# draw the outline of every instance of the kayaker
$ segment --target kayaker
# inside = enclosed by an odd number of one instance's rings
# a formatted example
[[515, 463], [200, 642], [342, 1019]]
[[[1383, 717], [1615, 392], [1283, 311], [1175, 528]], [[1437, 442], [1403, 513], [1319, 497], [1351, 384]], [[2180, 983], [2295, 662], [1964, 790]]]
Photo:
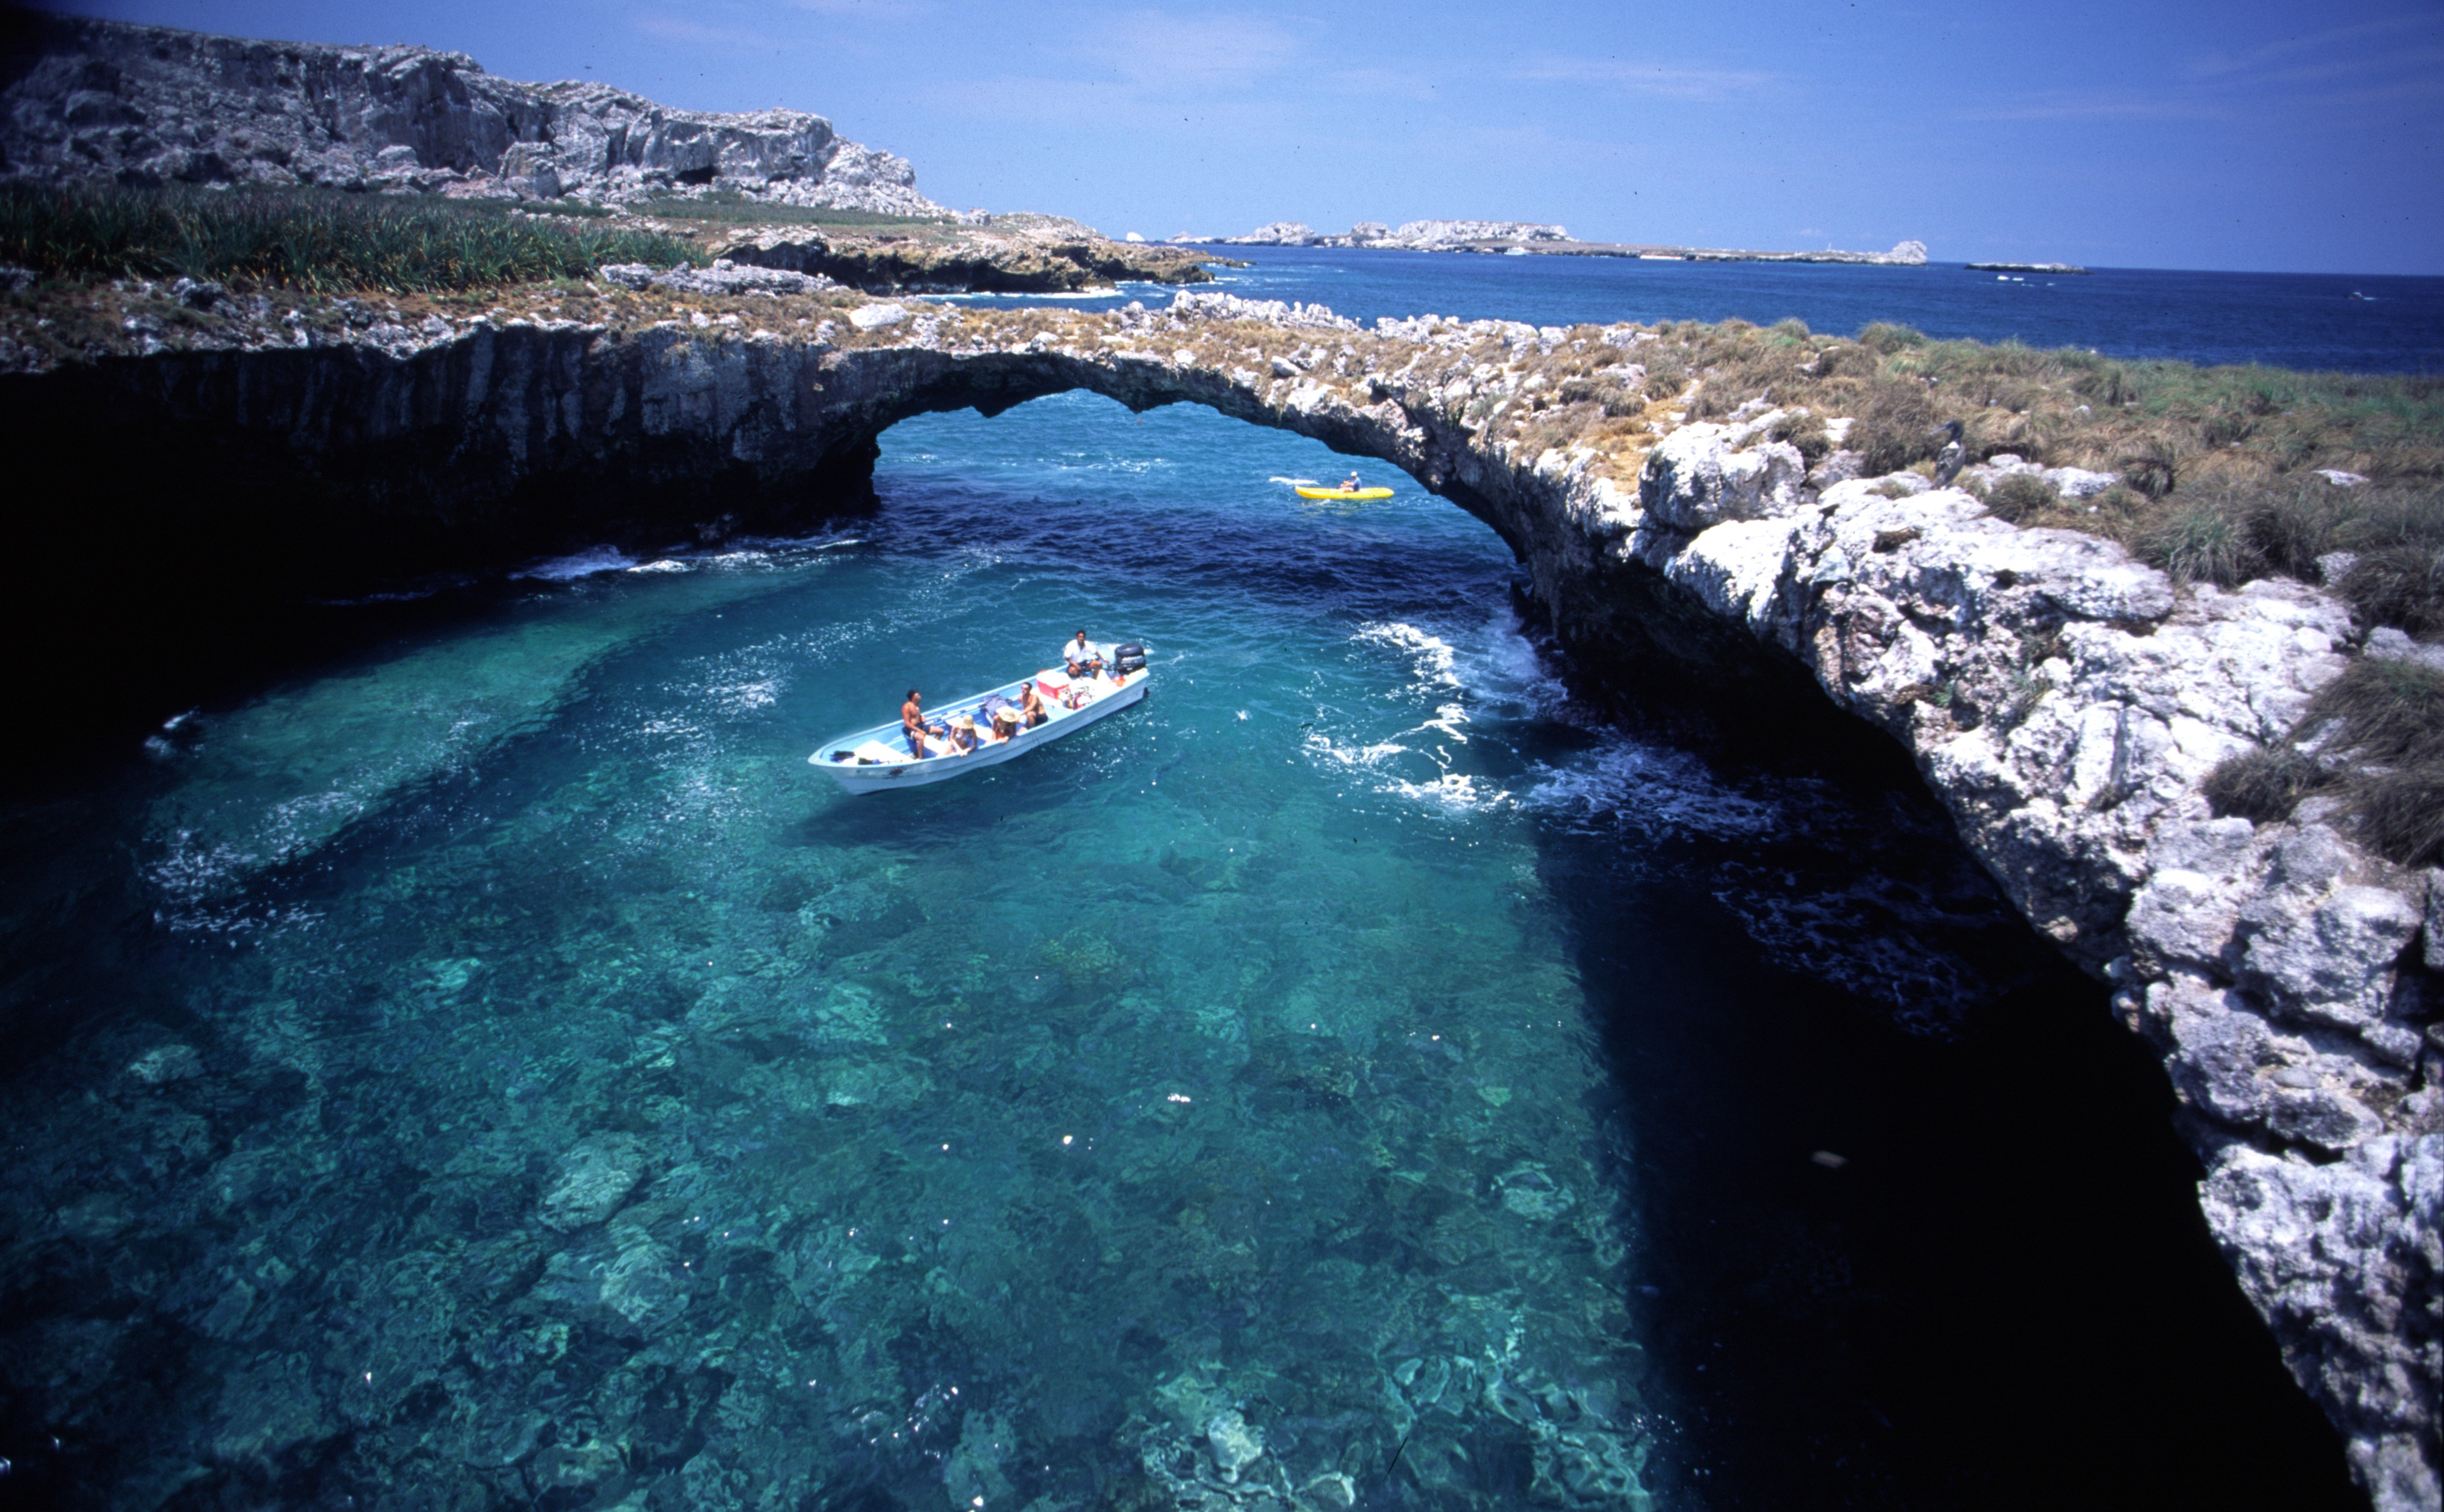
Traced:
[[1341, 491], [1347, 492], [1357, 491], [1361, 487], [1359, 474], [1353, 471], [1341, 486]]

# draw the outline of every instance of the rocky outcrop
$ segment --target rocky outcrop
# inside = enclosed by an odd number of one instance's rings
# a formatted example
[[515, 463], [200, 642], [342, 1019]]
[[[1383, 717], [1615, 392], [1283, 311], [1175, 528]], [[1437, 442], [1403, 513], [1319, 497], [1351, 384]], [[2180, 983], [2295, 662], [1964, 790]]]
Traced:
[[1449, 249], [1485, 242], [1549, 243], [1569, 241], [1567, 230], [1560, 225], [1500, 221], [1429, 219], [1404, 223], [1395, 231], [1381, 223], [1361, 222], [1346, 233], [1322, 233], [1300, 222], [1274, 222], [1241, 236], [1221, 239], [1224, 245], [1298, 246], [1344, 248], [1359, 247], [1408, 249]]
[[869, 292], [1069, 292], [1128, 281], [1179, 285], [1212, 281], [1202, 263], [1214, 259], [1173, 248], [1115, 242], [1076, 222], [1050, 216], [984, 216], [982, 224], [931, 232], [792, 226], [747, 231], [716, 244], [715, 255], [734, 262], [820, 275]]
[[7, 379], [19, 412], [107, 417], [135, 433], [205, 423], [257, 449], [258, 466], [343, 480], [362, 515], [470, 544], [530, 545], [534, 529], [602, 538], [639, 520], [719, 530], [795, 519], [861, 487], [881, 430], [911, 414], [972, 406], [991, 414], [1046, 393], [1083, 387], [1139, 409], [1188, 401], [1393, 463], [1491, 525], [1516, 548], [1555, 631], [1591, 655], [1651, 655], [1702, 666], [1727, 689], [1802, 687], [1906, 747], [1964, 840], [2032, 925], [2110, 986], [2115, 1012], [2161, 1055], [2202, 1164], [2206, 1220], [2298, 1379], [2343, 1432], [2353, 1469], [2383, 1512], [2435, 1506], [2444, 1233], [2444, 1079], [2439, 882], [2363, 854], [2313, 802], [2287, 823], [2215, 818], [2199, 788], [2217, 761], [2285, 734], [2362, 640], [2339, 602], [2295, 582], [2181, 590], [2100, 538], [2005, 525], [1968, 493], [1910, 475], [1811, 482], [1768, 413], [1672, 430], [1627, 476], [1613, 452], [1532, 440], [1546, 391], [1535, 362], [1573, 344], [1625, 383], [1639, 332], [1580, 333], [1503, 323], [1381, 322], [1369, 333], [1325, 311], [1199, 295], [1172, 312], [1001, 316], [899, 304], [854, 312], [766, 295], [729, 314], [621, 324], [509, 320], [249, 327], [254, 340], [106, 356]]
[[1653, 244], [1591, 243], [1575, 240], [1563, 226], [1538, 223], [1463, 220], [1409, 221], [1394, 231], [1380, 223], [1361, 222], [1343, 234], [1320, 232], [1302, 222], [1275, 222], [1240, 236], [1218, 239], [1221, 245], [1322, 247], [1448, 251], [1506, 252], [1713, 262], [1754, 261], [1884, 266], [1924, 266], [1929, 259], [1925, 243], [1914, 240], [1899, 242], [1889, 251], [1767, 251], [1692, 248]]
[[824, 117], [782, 109], [731, 115], [676, 110], [600, 83], [525, 83], [493, 78], [467, 55], [405, 46], [364, 47], [254, 41], [82, 18], [9, 12], [0, 77], [0, 175], [16, 181], [297, 185], [547, 199], [569, 195], [608, 204], [718, 190], [767, 202], [927, 216], [950, 213], [916, 192], [907, 161], [841, 138]]

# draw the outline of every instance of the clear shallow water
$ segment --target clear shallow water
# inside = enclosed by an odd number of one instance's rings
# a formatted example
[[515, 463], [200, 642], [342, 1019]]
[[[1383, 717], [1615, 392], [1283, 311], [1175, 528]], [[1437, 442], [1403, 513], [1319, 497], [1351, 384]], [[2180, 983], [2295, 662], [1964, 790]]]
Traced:
[[[1951, 264], [1908, 267], [1648, 262], [1610, 258], [1511, 257], [1320, 249], [1233, 248], [1250, 267], [1215, 269], [1219, 287], [1245, 297], [1319, 303], [1359, 321], [1433, 313], [1465, 319], [1509, 319], [1541, 324], [1741, 319], [1763, 325], [1795, 316], [1819, 332], [1848, 335], [1878, 320], [1911, 325], [1937, 338], [2094, 348], [2117, 357], [2379, 373], [2444, 374], [2444, 278], [2102, 268], [2084, 276], [2023, 275], [2016, 283]], [[1091, 309], [1138, 298], [1161, 305], [1173, 291], [1136, 286], [1122, 298], [1083, 304]]]
[[[2157, 1095], [2096, 1063], [2119, 1032], [2007, 916], [1907, 784], [1831, 760], [1737, 764], [1588, 724], [1510, 618], [1509, 553], [1479, 525], [1422, 495], [1358, 512], [1302, 506], [1267, 478], [1335, 471], [1320, 447], [1183, 410], [1147, 415], [1067, 396], [1000, 417], [931, 416], [887, 436], [880, 513], [830, 540], [653, 563], [597, 553], [162, 733], [140, 762], [7, 811], [4, 1005], [23, 1053], [0, 1097], [11, 1146], [0, 1250], [0, 1427], [20, 1494], [98, 1505], [1102, 1506], [1350, 1488], [1367, 1506], [1624, 1505], [2003, 1505], [2116, 1482], [2159, 1492], [2276, 1484], [2307, 1505], [2338, 1484], [2336, 1456], [2204, 1245]], [[1157, 678], [1147, 703], [1021, 761], [914, 792], [851, 800], [803, 761], [821, 738], [884, 717], [912, 682], [942, 697], [1040, 665], [1075, 627], [1149, 644]]]

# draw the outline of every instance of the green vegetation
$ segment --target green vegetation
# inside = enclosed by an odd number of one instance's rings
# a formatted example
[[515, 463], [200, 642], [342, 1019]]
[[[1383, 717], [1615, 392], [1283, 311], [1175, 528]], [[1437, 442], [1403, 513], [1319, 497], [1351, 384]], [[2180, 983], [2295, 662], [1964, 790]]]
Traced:
[[667, 219], [728, 224], [831, 226], [856, 230], [939, 228], [956, 224], [946, 217], [921, 217], [825, 207], [795, 206], [765, 202], [730, 191], [719, 191], [700, 196], [662, 198], [638, 202], [629, 208], [639, 212]]
[[2287, 818], [2298, 801], [2314, 793], [2339, 797], [2363, 844], [2405, 866], [2444, 864], [2444, 673], [2410, 660], [2362, 657], [2316, 695], [2292, 736], [2296, 740], [2322, 736], [2324, 750], [2349, 759], [2348, 767], [2334, 771], [2285, 746], [2247, 753], [2220, 764], [2207, 779], [2206, 793], [2217, 814], [2234, 814], [2260, 821]]
[[2202, 789], [2217, 817], [2243, 817], [2254, 822], [2271, 822], [2288, 819], [2299, 801], [2321, 786], [2323, 774], [2313, 762], [2287, 745], [2261, 748], [2221, 762], [2207, 777]]
[[144, 190], [106, 187], [63, 190], [12, 185], [0, 190], [0, 259], [65, 278], [178, 276], [284, 286], [312, 292], [434, 293], [584, 276], [604, 263], [642, 262], [662, 267], [701, 260], [702, 255], [676, 237], [594, 224], [585, 213], [538, 214], [513, 203], [366, 195], [306, 190]]

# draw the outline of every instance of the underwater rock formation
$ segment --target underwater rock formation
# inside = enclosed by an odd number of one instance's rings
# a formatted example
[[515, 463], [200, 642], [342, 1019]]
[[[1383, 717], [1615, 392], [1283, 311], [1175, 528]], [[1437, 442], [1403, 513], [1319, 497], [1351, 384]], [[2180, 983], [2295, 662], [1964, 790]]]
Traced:
[[[879, 322], [768, 295], [770, 313], [620, 323], [486, 319], [238, 324], [209, 340], [58, 364], [9, 340], [9, 400], [74, 433], [116, 426], [119, 437], [208, 429], [250, 475], [318, 480], [351, 502], [331, 562], [472, 561], [565, 540], [799, 524], [864, 496], [879, 433], [905, 416], [1087, 388], [1138, 409], [1188, 401], [1393, 463], [1493, 526], [1518, 553], [1551, 628], [1592, 660], [1697, 668], [1730, 698], [1824, 700], [1903, 746], [1969, 846], [2032, 926], [2112, 986], [2116, 1012], [2161, 1054], [2202, 1163], [2205, 1217], [2295, 1374], [2346, 1437], [2352, 1470], [2385, 1512], [2437, 1501], [2438, 1271], [2444, 1269], [2444, 1060], [2434, 1026], [2438, 884], [2362, 852], [2312, 806], [2286, 823], [2215, 818], [2200, 786], [2218, 761], [2286, 732], [2362, 636], [2338, 600], [2292, 582], [2182, 590], [2101, 538], [2005, 525], [1968, 493], [1908, 475], [1813, 482], [1764, 416], [1681, 427], [1652, 449], [1634, 485], [1584, 447], [1536, 447], [1509, 417], [1534, 379], [1525, 369], [1573, 334], [1510, 323], [1383, 322], [1367, 333], [1325, 311], [1205, 295], [1170, 311], [1020, 319], [913, 304]], [[1190, 1485], [1268, 1486], [1260, 1439], [1203, 1409], [1145, 1435], [1146, 1463]], [[609, 1148], [571, 1152], [550, 1203], [555, 1223], [599, 1223], [644, 1175]], [[633, 1290], [616, 1231], [574, 1286], [632, 1323], [669, 1304]], [[1611, 1448], [1536, 1419], [1558, 1484], [1605, 1484]]]

